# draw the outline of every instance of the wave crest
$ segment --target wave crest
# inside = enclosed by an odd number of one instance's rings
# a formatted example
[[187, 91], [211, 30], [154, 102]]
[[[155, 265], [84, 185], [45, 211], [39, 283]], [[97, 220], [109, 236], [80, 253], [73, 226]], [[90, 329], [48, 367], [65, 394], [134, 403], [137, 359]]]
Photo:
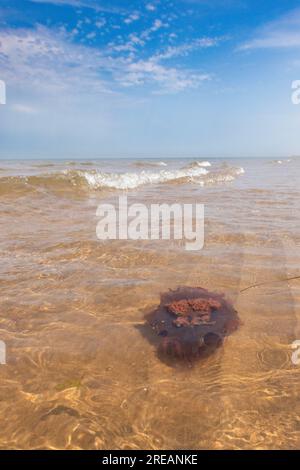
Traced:
[[133, 166], [138, 167], [143, 167], [141, 168], [150, 167], [166, 167], [167, 165], [168, 164], [163, 161], [146, 161], [140, 160], [133, 163]]
[[192, 167], [172, 170], [164, 170], [148, 171], [144, 170], [136, 172], [105, 172], [98, 170], [84, 170], [66, 169], [62, 171], [28, 176], [4, 176], [0, 178], [0, 194], [23, 194], [28, 192], [37, 191], [44, 192], [51, 191], [61, 193], [67, 191], [71, 192], [78, 191], [103, 190], [107, 189], [118, 190], [128, 190], [137, 188], [142, 186], [156, 184], [186, 184], [190, 183], [197, 184], [204, 186], [210, 184], [232, 181], [238, 176], [244, 173], [244, 168], [223, 167], [210, 170], [201, 166], [197, 165]]
[[210, 167], [212, 166], [210, 162], [208, 161], [194, 161], [183, 167], [186, 169], [204, 167], [202, 168]]
[[123, 173], [117, 173], [89, 172], [82, 172], [83, 175], [91, 188], [95, 189], [102, 188], [125, 189], [134, 189], [140, 186], [148, 184], [157, 184], [181, 180], [186, 180], [205, 175], [209, 172], [201, 167], [196, 169], [178, 170], [166, 171], [168, 170], [163, 170], [156, 172], [141, 171], [140, 173], [131, 172]]

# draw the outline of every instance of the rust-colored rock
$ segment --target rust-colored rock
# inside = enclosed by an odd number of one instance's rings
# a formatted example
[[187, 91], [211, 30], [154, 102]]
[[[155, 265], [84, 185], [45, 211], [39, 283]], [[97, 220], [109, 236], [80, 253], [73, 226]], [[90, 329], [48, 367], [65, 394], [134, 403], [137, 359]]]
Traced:
[[173, 291], [169, 291], [161, 296], [161, 303], [154, 311], [146, 315], [147, 322], [161, 340], [158, 349], [159, 355], [162, 355], [179, 359], [195, 359], [211, 353], [223, 344], [224, 338], [234, 332], [240, 326], [240, 322], [237, 312], [230, 303], [226, 300], [222, 294], [210, 292], [202, 288], [183, 287]]

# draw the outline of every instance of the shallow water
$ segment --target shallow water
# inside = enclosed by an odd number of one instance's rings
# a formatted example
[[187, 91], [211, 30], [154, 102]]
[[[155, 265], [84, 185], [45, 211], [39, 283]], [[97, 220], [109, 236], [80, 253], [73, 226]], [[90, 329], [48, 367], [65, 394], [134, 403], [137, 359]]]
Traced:
[[[0, 448], [119, 449], [228, 449], [266, 448], [297, 449], [300, 444], [299, 391], [300, 367], [292, 363], [292, 342], [300, 337], [299, 309], [300, 295], [299, 279], [285, 280], [299, 275], [300, 204], [299, 195], [300, 161], [245, 160], [209, 160], [211, 166], [180, 160], [139, 162], [135, 160], [66, 162], [1, 162], [0, 181], [1, 318], [0, 323], [0, 340], [5, 341], [7, 349], [7, 365], [0, 365]], [[160, 293], [184, 284], [224, 292], [238, 311], [243, 324], [215, 354], [187, 368], [179, 364], [169, 365], [159, 359], [156, 349], [137, 328], [144, 323], [144, 315], [160, 303]], [[153, 203], [205, 203], [205, 245], [203, 250], [187, 252], [183, 243], [172, 241], [99, 241], [96, 237], [96, 209], [99, 203], [116, 202], [119, 194], [127, 194], [129, 202]]]

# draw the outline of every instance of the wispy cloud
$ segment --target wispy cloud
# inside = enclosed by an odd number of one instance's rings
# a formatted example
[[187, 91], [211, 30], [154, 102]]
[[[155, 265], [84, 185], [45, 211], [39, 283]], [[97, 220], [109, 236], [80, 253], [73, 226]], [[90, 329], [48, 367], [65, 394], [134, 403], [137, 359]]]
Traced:
[[17, 103], [13, 105], [12, 106], [13, 111], [23, 114], [35, 114], [38, 112], [37, 108], [34, 107], [30, 105]]
[[149, 39], [148, 30], [146, 35], [144, 31], [140, 37], [133, 34], [129, 36], [129, 40], [125, 43], [118, 45], [111, 45], [111, 50], [119, 52], [124, 51], [131, 51], [130, 59], [124, 62], [121, 72], [116, 74], [116, 79], [122, 86], [126, 87], [139, 86], [153, 83], [160, 88], [155, 93], [170, 93], [179, 92], [191, 88], [197, 88], [203, 81], [211, 79], [210, 73], [200, 73], [194, 70], [187, 69], [178, 65], [170, 66], [164, 62], [183, 56], [186, 56], [195, 50], [217, 46], [224, 38], [201, 38], [195, 39], [188, 43], [181, 44], [177, 46], [170, 46], [153, 54], [146, 59], [139, 59], [137, 52], [139, 47], [143, 48], [144, 44]]
[[103, 28], [106, 24], [106, 20], [103, 18], [100, 19], [95, 22], [95, 26], [99, 29]]
[[164, 24], [160, 19], [156, 19], [153, 24], [151, 28], [150, 29], [151, 32], [154, 32], [165, 26], [167, 26], [167, 24]]
[[[144, 46], [145, 41], [149, 40], [149, 35], [166, 26], [159, 18], [153, 22], [151, 27], [144, 31], [139, 36], [135, 33], [129, 34], [129, 39], [118, 44], [113, 43], [94, 47], [73, 41], [74, 35], [63, 29], [52, 29], [42, 26], [38, 26], [34, 29], [7, 29], [0, 32], [0, 65], [4, 79], [18, 87], [29, 87], [35, 91], [62, 93], [70, 92], [91, 94], [100, 93], [119, 93], [123, 88], [144, 85], [151, 88], [154, 93], [180, 92], [190, 88], [196, 88], [205, 80], [210, 79], [210, 74], [187, 68], [174, 59], [187, 54], [196, 49], [210, 47], [218, 45], [218, 40], [211, 38], [200, 38], [189, 43], [167, 48], [161, 51], [151, 50], [151, 54], [145, 54]], [[96, 32], [89, 32], [86, 38], [90, 40], [94, 40]], [[173, 59], [171, 67], [166, 61]]]
[[131, 13], [127, 18], [126, 17], [124, 21], [126, 24], [130, 24], [140, 19], [140, 14], [138, 12], [135, 12]]
[[7, 82], [24, 88], [28, 87], [46, 92], [80, 88], [83, 92], [85, 88], [96, 91], [109, 91], [101, 77], [100, 71], [107, 62], [100, 54], [85, 46], [73, 44], [67, 40], [66, 34], [60, 31], [54, 31], [40, 26], [34, 30], [20, 29], [16, 30], [10, 29], [0, 32], [0, 62], [3, 75]]
[[150, 11], [152, 12], [156, 10], [156, 6], [154, 4], [150, 3], [149, 3], [147, 4], [146, 5], [146, 10]]
[[190, 41], [189, 43], [185, 43], [178, 46], [170, 46], [163, 52], [159, 53], [156, 57], [160, 60], [164, 60], [187, 55], [191, 52], [198, 49], [207, 48], [215, 46], [221, 41], [217, 38], [200, 38]]
[[111, 4], [97, 1], [98, 0], [29, 0], [33, 3], [40, 3], [51, 4], [61, 6], [72, 6], [78, 8], [88, 8], [96, 11], [97, 12], [120, 13], [124, 11], [119, 8], [113, 7]]
[[238, 47], [239, 50], [246, 50], [270, 48], [285, 48], [300, 47], [300, 9], [298, 8], [291, 11], [278, 19], [267, 24], [256, 31], [256, 36], [245, 43]]
[[176, 93], [191, 88], [197, 88], [202, 82], [211, 78], [209, 74], [198, 74], [187, 70], [183, 70], [173, 67], [167, 67], [157, 62], [153, 57], [148, 60], [140, 60], [136, 62], [129, 63], [124, 74], [120, 78], [120, 82], [125, 86], [131, 86], [145, 84], [153, 81], [159, 85], [159, 89], [156, 90], [155, 93]]

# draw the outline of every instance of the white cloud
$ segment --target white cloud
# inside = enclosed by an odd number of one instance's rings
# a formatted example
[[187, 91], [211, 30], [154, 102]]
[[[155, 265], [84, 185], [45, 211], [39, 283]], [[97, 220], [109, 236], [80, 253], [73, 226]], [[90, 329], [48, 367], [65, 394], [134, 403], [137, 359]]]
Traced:
[[145, 30], [141, 33], [141, 38], [144, 40], [149, 40], [152, 34], [156, 32], [162, 28], [164, 28], [168, 27], [168, 25], [167, 23], [163, 23], [160, 19], [155, 19], [151, 27]]
[[247, 50], [269, 48], [285, 48], [300, 47], [300, 9], [298, 8], [276, 20], [271, 22], [256, 31], [255, 37], [243, 44], [237, 49], [241, 50]]
[[100, 29], [104, 26], [106, 25], [106, 20], [103, 18], [100, 19], [95, 22], [95, 26], [99, 29]]
[[118, 8], [112, 7], [113, 6], [102, 5], [98, 2], [94, 0], [29, 0], [33, 3], [40, 3], [51, 4], [59, 6], [67, 6], [65, 5], [71, 6], [77, 8], [88, 8], [94, 10], [98, 12], [119, 13], [122, 11]]
[[196, 88], [205, 80], [211, 79], [208, 74], [197, 74], [189, 71], [177, 69], [173, 67], [166, 67], [156, 62], [155, 58], [150, 58], [148, 61], [140, 60], [136, 62], [129, 63], [127, 66], [127, 72], [120, 78], [120, 82], [125, 86], [131, 86], [139, 84], [146, 84], [153, 81], [160, 85], [158, 93], [166, 93], [183, 91], [188, 88]]
[[13, 83], [22, 88], [28, 87], [47, 92], [79, 88], [84, 92], [84, 88], [96, 91], [108, 91], [106, 86], [100, 75], [101, 67], [108, 63], [100, 53], [84, 46], [71, 44], [67, 39], [67, 35], [62, 31], [51, 31], [43, 26], [33, 30], [20, 29], [16, 30], [6, 30], [0, 32], [0, 61], [2, 72], [8, 83]]
[[187, 55], [194, 50], [212, 47], [217, 45], [219, 40], [215, 38], [199, 38], [188, 43], [177, 46], [170, 46], [163, 52], [156, 55], [157, 59], [162, 60], [170, 59], [174, 57], [184, 56]]
[[91, 32], [87, 34], [86, 37], [86, 38], [90, 40], [95, 39], [96, 35], [96, 34], [95, 32]]
[[139, 37], [134, 33], [129, 34], [129, 40], [124, 42], [122, 37], [119, 37], [120, 43], [113, 43], [113, 42], [109, 44], [110, 50], [113, 52], [122, 52], [127, 51], [136, 52], [138, 46], [142, 47], [145, 45], [145, 41]]
[[146, 9], [149, 11], [154, 11], [156, 10], [156, 6], [153, 4], [150, 3], [146, 4]]
[[129, 42], [121, 44], [112, 44], [111, 47], [111, 51], [114, 52], [135, 52], [136, 50], [133, 43], [130, 40]]
[[139, 13], [135, 12], [131, 14], [123, 21], [127, 24], [130, 24], [140, 19], [140, 17]]
[[130, 37], [130, 41], [134, 44], [142, 46], [146, 45], [144, 44], [146, 43], [135, 34], [130, 34], [129, 39]]
[[[23, 90], [27, 88], [33, 92], [52, 93], [65, 95], [67, 91], [76, 95], [120, 92], [120, 87], [136, 86], [145, 84], [155, 92], [177, 92], [196, 87], [202, 82], [210, 78], [209, 74], [205, 74], [174, 65], [170, 67], [164, 64], [165, 60], [183, 55], [195, 48], [212, 46], [216, 44], [216, 40], [207, 38], [197, 40], [191, 43], [167, 49], [161, 53], [153, 53], [149, 58], [144, 58], [145, 52], [143, 48], [139, 56], [139, 47], [143, 46], [145, 40], [132, 33], [127, 41], [116, 44], [109, 44], [100, 48], [79, 44], [73, 44], [72, 35], [63, 30], [51, 30], [40, 26], [35, 29], [8, 29], [0, 32], [0, 57], [1, 75], [4, 80]], [[89, 39], [93, 38], [95, 33], [91, 33]], [[154, 27], [162, 27], [160, 22]]]
[[14, 104], [13, 106], [12, 104], [12, 109], [15, 111], [19, 113], [26, 114], [35, 114], [39, 111], [38, 110], [30, 105], [24, 104]]
[[300, 47], [300, 33], [286, 32], [281, 32], [280, 31], [273, 33], [269, 33], [265, 36], [256, 38], [246, 43], [239, 47], [239, 50], [264, 49], [262, 48], [283, 48]]
[[[128, 62], [122, 72], [122, 76], [118, 76], [118, 79], [123, 86], [134, 86], [153, 82], [160, 86], [157, 92], [161, 93], [178, 92], [191, 88], [197, 88], [203, 81], [211, 79], [210, 74], [197, 73], [197, 72], [176, 67], [176, 66], [169, 67], [162, 64], [165, 60], [189, 54], [194, 50], [216, 46], [222, 38], [198, 38], [188, 43], [182, 44], [175, 47], [168, 47], [165, 51], [153, 54], [151, 57], [145, 60], [133, 60]], [[156, 30], [165, 26], [160, 20], [156, 20], [150, 30]], [[147, 33], [142, 33], [141, 37], [146, 39], [149, 33], [149, 29]], [[139, 44], [140, 39], [135, 37], [136, 44]], [[132, 46], [134, 37], [130, 38]]]
[[161, 28], [163, 27], [163, 23], [160, 19], [156, 19], [154, 22], [154, 23], [151, 29], [152, 31], [156, 31]]

